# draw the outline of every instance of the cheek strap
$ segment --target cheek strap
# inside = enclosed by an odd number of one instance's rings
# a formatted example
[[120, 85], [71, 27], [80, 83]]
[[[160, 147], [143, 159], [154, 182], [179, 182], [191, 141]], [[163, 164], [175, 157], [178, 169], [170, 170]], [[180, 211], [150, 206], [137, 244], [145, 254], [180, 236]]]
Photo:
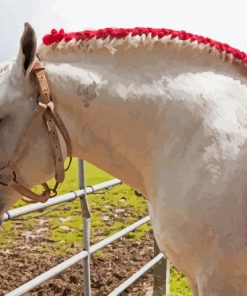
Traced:
[[[52, 191], [54, 196], [57, 195], [57, 190], [58, 184], [64, 182], [65, 171], [69, 169], [72, 158], [72, 147], [69, 134], [62, 120], [55, 109], [54, 102], [52, 101], [46, 76], [43, 64], [39, 61], [34, 64], [32, 71], [36, 79], [39, 91], [38, 101], [32, 117], [23, 133], [9, 162], [4, 167], [0, 169], [0, 185], [4, 186], [8, 186], [22, 195], [24, 200], [28, 202], [46, 202], [51, 196]], [[20, 159], [32, 136], [42, 123], [42, 118], [45, 125], [49, 138], [49, 140], [53, 158], [56, 182], [54, 187], [50, 188], [47, 183], [43, 183], [44, 191], [40, 196], [23, 185], [19, 183], [16, 177], [15, 168], [19, 159]], [[58, 129], [63, 137], [67, 147], [67, 155], [70, 159], [67, 169], [64, 169], [63, 157], [58, 134]], [[8, 181], [3, 181], [7, 178]]]

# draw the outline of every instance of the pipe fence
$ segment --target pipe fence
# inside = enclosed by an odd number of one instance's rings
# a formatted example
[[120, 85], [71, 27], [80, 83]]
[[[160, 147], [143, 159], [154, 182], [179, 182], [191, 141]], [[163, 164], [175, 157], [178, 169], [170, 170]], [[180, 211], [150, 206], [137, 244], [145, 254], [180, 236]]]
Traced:
[[[122, 182], [118, 179], [115, 179], [86, 187], [85, 182], [85, 174], [84, 161], [80, 160], [78, 161], [79, 185], [79, 189], [53, 198], [44, 203], [39, 203], [27, 205], [16, 209], [11, 210], [5, 213], [3, 217], [3, 221], [14, 219], [24, 215], [32, 213], [39, 210], [45, 209], [51, 206], [71, 201], [77, 198], [80, 198], [82, 210], [83, 226], [83, 251], [82, 251], [59, 264], [8, 293], [4, 296], [18, 296], [22, 295], [62, 272], [82, 260], [83, 260], [84, 294], [86, 296], [91, 296], [90, 256], [96, 252], [134, 230], [144, 224], [150, 221], [150, 217], [147, 216], [134, 223], [103, 240], [91, 246], [90, 245], [90, 225], [91, 213], [87, 201], [87, 196], [97, 191], [119, 185]], [[114, 296], [119, 295], [145, 273], [152, 268], [154, 268], [154, 279], [153, 296], [164, 295], [169, 292], [169, 286], [170, 268], [168, 263], [163, 254], [161, 254], [157, 248], [157, 244], [155, 242], [155, 257], [111, 292], [108, 296]]]

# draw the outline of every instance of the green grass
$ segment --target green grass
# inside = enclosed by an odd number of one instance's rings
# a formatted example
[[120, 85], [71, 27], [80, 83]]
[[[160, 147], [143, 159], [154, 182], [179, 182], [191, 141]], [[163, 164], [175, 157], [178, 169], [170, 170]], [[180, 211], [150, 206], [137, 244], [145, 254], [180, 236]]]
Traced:
[[[98, 242], [98, 237], [107, 237], [122, 229], [147, 213], [146, 200], [142, 197], [136, 197], [133, 190], [126, 185], [122, 184], [104, 193], [98, 193], [88, 196], [89, 205], [93, 215], [91, 220], [92, 230], [91, 235], [92, 243]], [[48, 240], [53, 243], [52, 250], [58, 253], [66, 251], [72, 244], [81, 243], [82, 239], [82, 221], [80, 200], [78, 199], [72, 202], [64, 204], [44, 217], [48, 220], [50, 231], [48, 236]], [[0, 244], [5, 246], [18, 235], [18, 231], [15, 231], [14, 225], [23, 224], [28, 230], [37, 226], [38, 220], [33, 219], [28, 221], [18, 222], [14, 222], [9, 221], [4, 224], [4, 234], [0, 239]], [[77, 160], [73, 159], [70, 170], [66, 175], [66, 182], [60, 185], [58, 190], [58, 194], [63, 194], [78, 189], [78, 175]], [[86, 163], [86, 184], [91, 185], [113, 179], [113, 177], [97, 168], [91, 164]], [[132, 214], [128, 217], [112, 217], [112, 209], [117, 207], [124, 209]], [[151, 227], [150, 225], [145, 225], [129, 235], [134, 239], [142, 237]], [[49, 251], [49, 247], [41, 247], [36, 249], [41, 252], [45, 251]], [[15, 208], [25, 204], [22, 200], [13, 206]], [[34, 188], [35, 192], [40, 193], [42, 189], [38, 186]], [[109, 223], [105, 223], [104, 217], [109, 217]], [[54, 179], [49, 182], [50, 185], [54, 184]], [[28, 215], [31, 217], [37, 215], [37, 213]], [[61, 216], [63, 219], [61, 222]]]
[[[114, 233], [124, 228], [147, 214], [147, 206], [144, 198], [136, 196], [133, 189], [124, 184], [121, 184], [106, 192], [102, 192], [94, 194], [88, 196], [89, 205], [92, 213], [91, 224], [91, 245]], [[36, 252], [45, 253], [50, 252], [59, 254], [69, 252], [70, 248], [76, 248], [81, 249], [82, 245], [82, 221], [80, 200], [78, 199], [72, 202], [62, 204], [60, 208], [56, 209], [42, 218], [46, 220], [46, 226], [49, 230], [46, 234], [46, 240], [40, 245], [36, 246]], [[13, 243], [18, 237], [18, 226], [23, 225], [26, 230], [31, 230], [39, 227], [39, 219], [32, 219], [27, 221], [14, 222], [10, 221], [4, 223], [4, 232], [0, 237], [0, 245], [4, 248], [8, 248], [15, 247]], [[73, 159], [71, 167], [66, 176], [66, 181], [59, 186], [58, 193], [60, 195], [78, 189], [78, 174], [77, 159]], [[171, 283], [171, 296], [191, 296], [186, 279], [173, 268]], [[91, 185], [103, 182], [112, 179], [113, 177], [94, 166], [86, 162], [86, 184]], [[150, 224], [144, 224], [126, 237], [134, 240], [139, 239], [152, 228]], [[120, 211], [125, 210], [126, 216], [116, 213], [116, 209]], [[13, 207], [18, 207], [24, 205], [24, 201], [20, 201]], [[98, 251], [95, 255], [97, 257], [102, 257], [102, 251]], [[35, 187], [34, 192], [41, 192], [41, 188]], [[49, 184], [54, 184], [54, 180], [50, 180]], [[37, 215], [37, 213], [28, 215], [31, 217]]]
[[179, 272], [174, 268], [173, 267], [171, 271], [171, 275], [170, 286], [171, 292], [169, 296], [190, 296], [192, 295], [187, 281], [185, 277]]

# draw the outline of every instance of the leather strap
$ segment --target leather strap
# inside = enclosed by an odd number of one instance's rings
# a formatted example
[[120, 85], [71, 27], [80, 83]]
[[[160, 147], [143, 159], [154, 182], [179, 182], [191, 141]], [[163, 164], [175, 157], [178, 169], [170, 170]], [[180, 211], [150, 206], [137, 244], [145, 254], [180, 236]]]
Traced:
[[27, 202], [45, 202], [49, 199], [50, 195], [50, 190], [49, 188], [45, 188], [45, 191], [40, 195], [37, 194], [32, 191], [26, 187], [12, 180], [8, 183], [9, 188], [10, 187], [22, 195], [23, 197], [22, 199]]
[[[40, 96], [38, 98], [38, 104], [31, 119], [18, 144], [10, 160], [7, 165], [0, 169], [0, 172], [5, 172], [5, 182], [1, 179], [0, 185], [4, 186], [8, 186], [22, 195], [24, 200], [27, 202], [44, 202], [48, 200], [51, 195], [51, 191], [55, 192], [59, 183], [63, 182], [65, 176], [64, 172], [63, 159], [57, 128], [59, 129], [65, 141], [67, 148], [67, 156], [72, 157], [72, 147], [69, 134], [62, 120], [56, 111], [53, 103], [51, 99], [48, 83], [43, 64], [39, 61], [33, 65], [33, 72], [36, 78]], [[42, 117], [48, 132], [50, 142], [54, 161], [56, 183], [54, 188], [50, 189], [47, 183], [43, 183], [44, 191], [41, 195], [36, 194], [16, 180], [16, 176], [14, 170], [17, 162], [21, 156], [31, 137], [37, 128], [42, 122]], [[70, 166], [71, 160], [69, 164]]]
[[32, 70], [35, 75], [37, 79], [37, 83], [39, 91], [41, 101], [45, 104], [48, 104], [50, 101], [50, 95], [49, 86], [47, 81], [46, 76], [44, 69], [45, 69], [43, 63], [39, 61], [38, 61], [34, 63]]
[[30, 139], [34, 132], [37, 128], [42, 122], [42, 118], [46, 110], [47, 106], [39, 102], [28, 125], [26, 129], [21, 137], [19, 142], [14, 152], [10, 161], [8, 162], [7, 167], [11, 168], [13, 171], [15, 167], [17, 162], [21, 156]]
[[52, 150], [53, 157], [55, 170], [55, 178], [58, 183], [63, 182], [65, 176], [64, 174], [64, 170], [62, 153], [58, 135], [56, 127], [56, 123], [54, 121], [54, 117], [51, 115], [54, 110], [54, 105], [51, 101], [50, 93], [48, 83], [44, 69], [44, 65], [40, 62], [36, 62], [33, 67], [33, 71], [37, 79], [40, 96], [39, 99], [42, 103], [46, 104], [49, 107], [45, 113], [43, 118], [47, 128], [51, 146]]
[[64, 182], [63, 181], [65, 176], [64, 172], [63, 159], [61, 148], [57, 131], [55, 122], [54, 121], [53, 117], [50, 110], [46, 110], [48, 111], [45, 113], [43, 118], [47, 128], [50, 141], [51, 148], [53, 156], [54, 163], [55, 169], [55, 178], [58, 183]]
[[68, 131], [65, 126], [60, 116], [56, 111], [55, 108], [52, 113], [53, 118], [66, 143], [67, 149], [67, 155], [68, 157], [72, 157], [72, 146], [70, 138]]

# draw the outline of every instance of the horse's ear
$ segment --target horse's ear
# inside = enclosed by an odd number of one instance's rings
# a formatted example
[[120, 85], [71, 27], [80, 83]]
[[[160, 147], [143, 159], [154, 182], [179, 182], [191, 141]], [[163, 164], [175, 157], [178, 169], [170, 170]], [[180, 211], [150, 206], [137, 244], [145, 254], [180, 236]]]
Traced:
[[24, 76], [29, 73], [32, 67], [33, 63], [35, 59], [37, 42], [35, 31], [29, 23], [25, 23], [24, 31], [20, 42], [20, 48], [17, 60], [18, 66], [20, 73], [24, 74]]

